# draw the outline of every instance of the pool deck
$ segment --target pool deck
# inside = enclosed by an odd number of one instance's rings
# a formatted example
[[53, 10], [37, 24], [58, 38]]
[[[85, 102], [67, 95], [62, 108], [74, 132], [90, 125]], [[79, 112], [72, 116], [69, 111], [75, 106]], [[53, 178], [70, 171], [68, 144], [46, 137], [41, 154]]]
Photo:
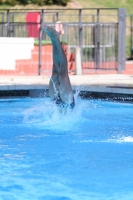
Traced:
[[[86, 92], [95, 93], [103, 93], [118, 94], [129, 95], [133, 95], [133, 75], [117, 74], [107, 74], [103, 75], [96, 74], [98, 75], [75, 75], [69, 76], [73, 90], [86, 91]], [[50, 78], [49, 76], [1, 76], [0, 79], [0, 93], [3, 91], [16, 91], [20, 90], [24, 91], [25, 90], [34, 91], [48, 89], [48, 85]]]

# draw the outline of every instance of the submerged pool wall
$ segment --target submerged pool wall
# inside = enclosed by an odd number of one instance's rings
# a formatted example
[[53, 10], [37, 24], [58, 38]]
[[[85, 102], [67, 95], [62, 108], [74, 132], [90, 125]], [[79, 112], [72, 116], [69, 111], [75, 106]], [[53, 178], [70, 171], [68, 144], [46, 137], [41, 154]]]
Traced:
[[[133, 94], [121, 94], [105, 92], [97, 92], [83, 91], [79, 91], [73, 90], [74, 95], [76, 95], [77, 96], [76, 92], [77, 93], [79, 98], [88, 99], [98, 99], [108, 101], [114, 101], [129, 102], [133, 102]], [[36, 98], [44, 98], [49, 97], [49, 90], [47, 89], [32, 89], [30, 90], [10, 90], [0, 91], [0, 99], [5, 98], [19, 97]]]

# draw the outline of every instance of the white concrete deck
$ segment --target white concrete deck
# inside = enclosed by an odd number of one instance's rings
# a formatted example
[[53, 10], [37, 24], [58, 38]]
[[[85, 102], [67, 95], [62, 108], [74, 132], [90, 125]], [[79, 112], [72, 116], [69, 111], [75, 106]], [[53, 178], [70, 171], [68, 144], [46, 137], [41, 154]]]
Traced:
[[[105, 75], [76, 75], [70, 76], [70, 79], [73, 90], [78, 90], [82, 91], [95, 92], [110, 93], [125, 94], [129, 94], [133, 95], [133, 75], [113, 74], [107, 75], [109, 74]], [[48, 89], [48, 85], [50, 78], [51, 77], [45, 76], [0, 76], [0, 91], [19, 90], [37, 90]]]

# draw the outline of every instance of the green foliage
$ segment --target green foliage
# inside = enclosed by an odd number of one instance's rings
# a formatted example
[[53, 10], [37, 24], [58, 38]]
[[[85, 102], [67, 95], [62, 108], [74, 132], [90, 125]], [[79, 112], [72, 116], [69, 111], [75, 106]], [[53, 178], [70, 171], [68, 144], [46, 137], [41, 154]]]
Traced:
[[18, 2], [17, 0], [0, 0], [0, 4], [3, 5], [9, 5], [13, 6], [19, 3]]
[[[42, 40], [41, 43], [43, 45], [49, 45], [53, 43], [49, 40]], [[38, 46], [39, 44], [39, 40], [37, 38], [34, 42], [34, 45]], [[68, 44], [67, 42], [63, 41], [61, 41], [62, 46], [63, 45]]]
[[55, 5], [53, 4], [58, 5], [66, 6], [67, 4], [70, 0], [0, 0], [0, 4], [5, 4], [13, 6], [17, 4], [25, 5], [30, 4], [35, 4], [40, 6], [47, 5]]
[[[50, 41], [42, 40], [41, 43], [43, 45], [48, 45], [53, 43]], [[39, 40], [38, 39], [34, 41], [34, 45], [38, 46], [39, 44]]]
[[66, 6], [67, 4], [70, 0], [53, 0], [53, 4], [59, 5]]
[[[83, 61], [88, 61], [92, 60], [90, 61], [94, 60], [94, 48], [83, 48], [82, 51], [83, 55], [82, 60], [83, 58]], [[86, 59], [87, 59], [88, 60], [86, 60]]]
[[129, 59], [131, 56], [131, 48], [132, 50], [131, 42], [131, 38], [132, 37], [128, 36], [126, 38], [126, 55]]

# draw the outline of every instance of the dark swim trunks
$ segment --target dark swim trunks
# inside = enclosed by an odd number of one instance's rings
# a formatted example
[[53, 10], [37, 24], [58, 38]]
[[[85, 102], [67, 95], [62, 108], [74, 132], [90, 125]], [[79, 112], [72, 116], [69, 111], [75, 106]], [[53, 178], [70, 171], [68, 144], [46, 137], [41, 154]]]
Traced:
[[58, 106], [64, 108], [68, 108], [73, 109], [75, 105], [74, 99], [72, 100], [74, 101], [69, 104], [64, 103], [61, 99], [59, 95], [54, 101]]

